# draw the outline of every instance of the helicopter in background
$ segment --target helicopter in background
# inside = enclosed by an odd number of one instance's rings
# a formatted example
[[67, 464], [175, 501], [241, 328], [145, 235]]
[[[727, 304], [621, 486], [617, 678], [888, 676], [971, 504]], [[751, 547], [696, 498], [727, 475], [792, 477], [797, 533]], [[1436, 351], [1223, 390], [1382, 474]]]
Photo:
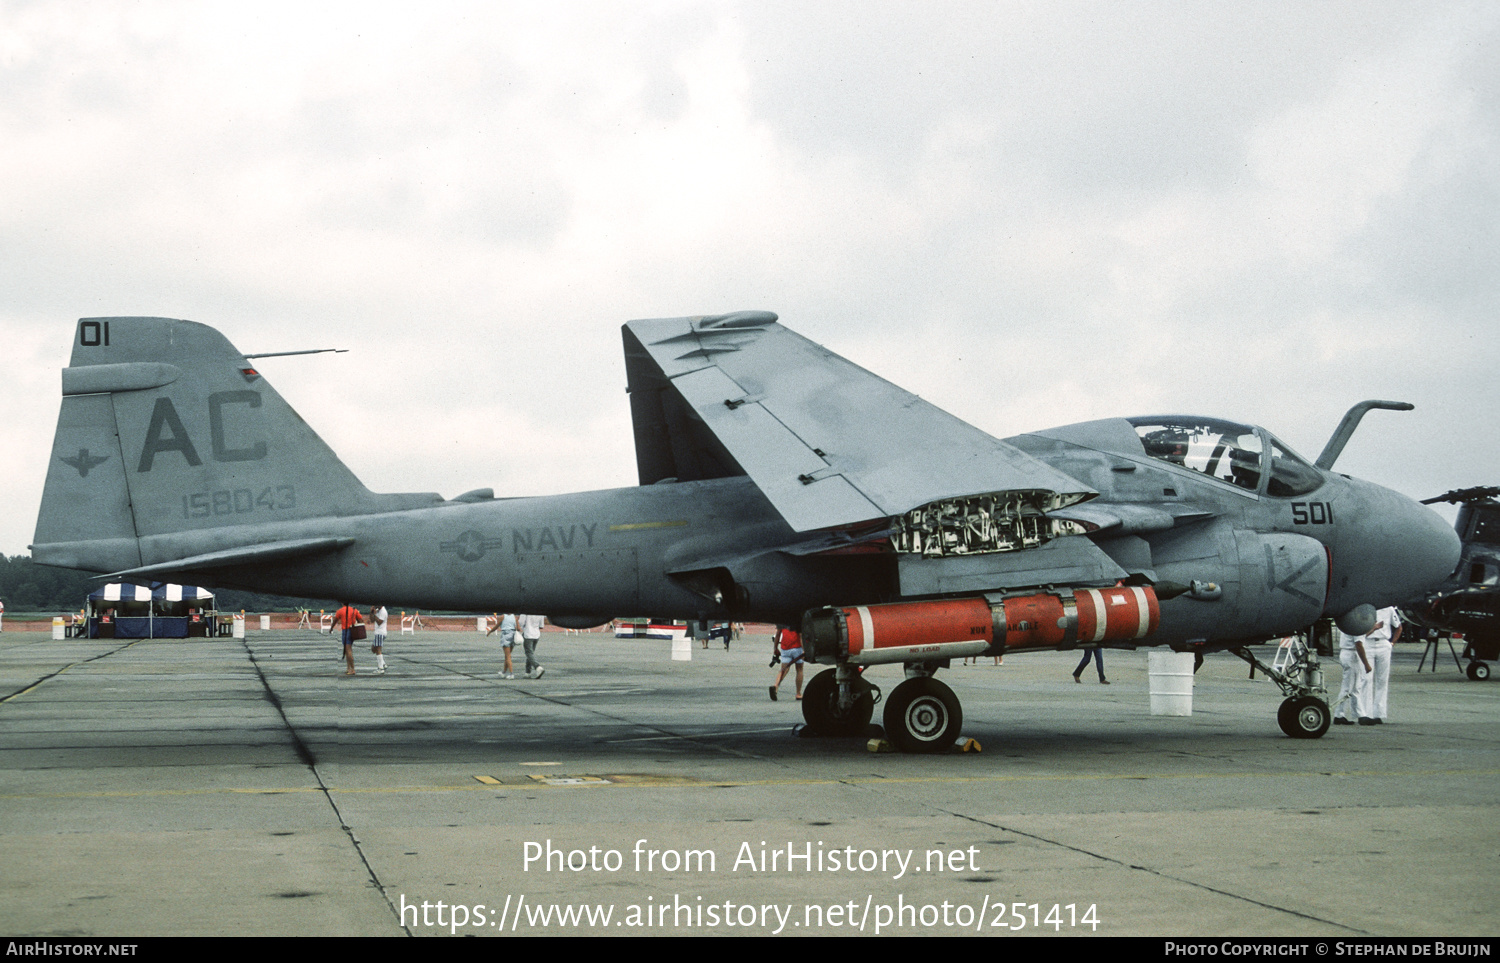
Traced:
[[1419, 627], [1429, 639], [1440, 633], [1461, 634], [1466, 643], [1462, 656], [1469, 680], [1486, 681], [1492, 672], [1489, 663], [1500, 660], [1500, 500], [1500, 485], [1455, 490], [1423, 500], [1422, 504], [1448, 503], [1459, 505], [1455, 529], [1462, 544], [1460, 563], [1448, 580], [1402, 610], [1403, 618]]

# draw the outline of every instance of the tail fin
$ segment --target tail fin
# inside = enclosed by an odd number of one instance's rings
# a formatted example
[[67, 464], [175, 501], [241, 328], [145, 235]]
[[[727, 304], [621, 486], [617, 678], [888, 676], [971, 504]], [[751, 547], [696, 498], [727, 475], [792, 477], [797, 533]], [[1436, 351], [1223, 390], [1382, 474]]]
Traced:
[[378, 495], [370, 492], [226, 338], [206, 325], [161, 317], [82, 318], [77, 326], [70, 364], [62, 373], [63, 400], [32, 551], [37, 562], [96, 571], [118, 571], [161, 559], [162, 549], [143, 549], [141, 540], [219, 528], [425, 507], [441, 500], [435, 495]]

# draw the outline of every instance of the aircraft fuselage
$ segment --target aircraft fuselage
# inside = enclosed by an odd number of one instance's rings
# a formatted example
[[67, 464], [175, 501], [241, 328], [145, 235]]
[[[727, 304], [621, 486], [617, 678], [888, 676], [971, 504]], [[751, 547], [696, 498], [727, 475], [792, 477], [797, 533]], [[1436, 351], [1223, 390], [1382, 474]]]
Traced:
[[[904, 596], [897, 556], [881, 543], [878, 551], [763, 551], [797, 539], [753, 483], [740, 477], [538, 497], [441, 503], [434, 507], [276, 523], [276, 539], [351, 537], [354, 545], [331, 554], [272, 565], [229, 567], [215, 573], [217, 583], [293, 595], [372, 601], [411, 608], [535, 612], [572, 617], [628, 615], [708, 619], [748, 619], [795, 623], [807, 608], [834, 600], [847, 606], [894, 601]], [[1006, 440], [1094, 487], [1101, 494], [1086, 506], [1127, 516], [1117, 533], [1067, 537], [1087, 540], [1128, 575], [1145, 575], [1153, 582], [1213, 582], [1223, 590], [1218, 599], [1177, 598], [1162, 602], [1162, 623], [1151, 644], [1276, 637], [1363, 602], [1382, 604], [1408, 596], [1451, 568], [1450, 531], [1436, 514], [1376, 485], [1325, 471], [1314, 489], [1297, 497], [1275, 498], [1134, 452], [1062, 440], [1101, 434], [1099, 422]], [[142, 537], [140, 563], [148, 565], [267, 540], [267, 526], [244, 524]], [[716, 601], [682, 572], [721, 571], [726, 592]], [[989, 588], [1017, 591], [1036, 584], [1028, 572]], [[916, 570], [945, 560], [910, 560]]]

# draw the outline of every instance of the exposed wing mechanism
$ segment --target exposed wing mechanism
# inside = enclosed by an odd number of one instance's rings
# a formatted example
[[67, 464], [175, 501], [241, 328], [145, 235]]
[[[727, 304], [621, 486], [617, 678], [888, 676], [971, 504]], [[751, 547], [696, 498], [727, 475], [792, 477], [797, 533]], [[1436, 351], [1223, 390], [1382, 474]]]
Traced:
[[[742, 312], [728, 315], [632, 321], [623, 328], [641, 482], [744, 474], [750, 477], [794, 530], [803, 532], [902, 516], [947, 500], [1016, 494], [1030, 515], [1080, 502], [1097, 494], [1087, 486], [779, 325], [773, 312]], [[1013, 536], [999, 537], [991, 551], [1022, 547]], [[967, 502], [960, 511], [974, 514]]]

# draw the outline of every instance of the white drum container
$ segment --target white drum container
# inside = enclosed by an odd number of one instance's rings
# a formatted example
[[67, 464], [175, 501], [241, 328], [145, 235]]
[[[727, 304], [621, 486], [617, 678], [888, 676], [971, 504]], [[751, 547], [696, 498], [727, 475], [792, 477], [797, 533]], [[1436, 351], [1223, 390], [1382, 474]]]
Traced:
[[1150, 651], [1148, 655], [1150, 710], [1152, 715], [1171, 716], [1188, 716], [1192, 715], [1193, 667], [1194, 657], [1192, 653], [1182, 653], [1167, 651]]

